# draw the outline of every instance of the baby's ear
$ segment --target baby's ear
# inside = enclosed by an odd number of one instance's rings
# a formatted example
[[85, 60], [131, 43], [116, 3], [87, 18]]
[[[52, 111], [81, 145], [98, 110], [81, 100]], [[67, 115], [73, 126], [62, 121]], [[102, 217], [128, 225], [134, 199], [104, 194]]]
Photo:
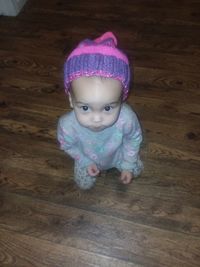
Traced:
[[71, 109], [72, 107], [73, 109], [73, 103], [71, 93], [68, 93], [69, 101]]

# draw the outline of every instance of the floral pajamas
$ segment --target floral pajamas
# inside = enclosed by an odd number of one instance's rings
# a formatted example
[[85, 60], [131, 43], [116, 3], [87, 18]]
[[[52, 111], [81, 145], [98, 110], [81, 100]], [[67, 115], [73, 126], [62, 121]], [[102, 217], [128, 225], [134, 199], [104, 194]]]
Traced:
[[80, 125], [75, 116], [73, 111], [64, 115], [59, 119], [57, 133], [57, 137], [60, 144], [60, 148], [63, 150], [75, 160], [74, 175], [75, 175], [74, 179], [78, 186], [83, 189], [89, 189], [95, 184], [96, 178], [88, 175], [87, 171], [87, 167], [92, 164], [96, 164], [101, 171], [115, 167], [120, 171], [125, 170], [132, 171], [134, 176], [138, 176], [141, 172], [143, 168], [143, 165], [140, 159], [139, 154], [140, 145], [142, 140], [142, 135], [141, 128], [136, 115], [133, 111], [127, 104], [123, 104], [117, 121], [111, 126], [99, 132], [94, 132]]

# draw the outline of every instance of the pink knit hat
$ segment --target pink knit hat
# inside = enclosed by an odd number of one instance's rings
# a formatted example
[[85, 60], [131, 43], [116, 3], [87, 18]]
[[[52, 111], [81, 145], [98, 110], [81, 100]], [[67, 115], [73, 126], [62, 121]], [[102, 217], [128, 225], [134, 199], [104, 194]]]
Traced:
[[112, 78], [118, 80], [122, 83], [123, 89], [123, 99], [126, 99], [129, 89], [130, 77], [130, 73], [129, 62], [127, 57], [122, 51], [117, 48], [117, 40], [112, 32], [107, 32], [95, 40], [91, 40], [87, 39], [81, 42], [71, 53], [68, 57], [65, 62], [64, 69], [64, 78], [65, 92], [68, 93], [70, 89], [70, 85], [73, 80], [84, 76], [88, 77], [95, 76], [99, 76], [103, 77]]

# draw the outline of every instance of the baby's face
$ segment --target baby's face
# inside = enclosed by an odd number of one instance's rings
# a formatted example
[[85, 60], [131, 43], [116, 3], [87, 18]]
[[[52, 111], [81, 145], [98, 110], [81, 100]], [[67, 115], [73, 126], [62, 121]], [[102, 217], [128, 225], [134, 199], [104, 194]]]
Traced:
[[82, 77], [77, 79], [72, 82], [72, 87], [71, 92], [69, 97], [71, 106], [74, 110], [77, 119], [81, 125], [93, 131], [101, 131], [108, 127], [112, 126], [117, 120], [120, 112], [121, 104], [122, 86], [120, 82], [116, 80], [112, 79], [92, 77]]

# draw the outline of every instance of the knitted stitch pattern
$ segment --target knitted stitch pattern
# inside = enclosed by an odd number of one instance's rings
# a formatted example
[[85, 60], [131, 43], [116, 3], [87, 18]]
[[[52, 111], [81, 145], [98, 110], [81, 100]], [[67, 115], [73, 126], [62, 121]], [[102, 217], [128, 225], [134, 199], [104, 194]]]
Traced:
[[75, 48], [66, 60], [64, 67], [64, 78], [65, 92], [68, 93], [70, 89], [70, 85], [73, 80], [83, 76], [89, 77], [94, 76], [99, 76], [108, 78], [112, 78], [120, 81], [122, 85], [123, 89], [123, 99], [125, 100], [128, 94], [130, 81], [130, 73], [129, 62], [127, 57], [122, 51], [117, 48], [117, 40], [115, 36], [111, 32], [107, 32], [100, 37], [94, 40], [94, 41], [86, 39], [79, 44], [77, 48]]

